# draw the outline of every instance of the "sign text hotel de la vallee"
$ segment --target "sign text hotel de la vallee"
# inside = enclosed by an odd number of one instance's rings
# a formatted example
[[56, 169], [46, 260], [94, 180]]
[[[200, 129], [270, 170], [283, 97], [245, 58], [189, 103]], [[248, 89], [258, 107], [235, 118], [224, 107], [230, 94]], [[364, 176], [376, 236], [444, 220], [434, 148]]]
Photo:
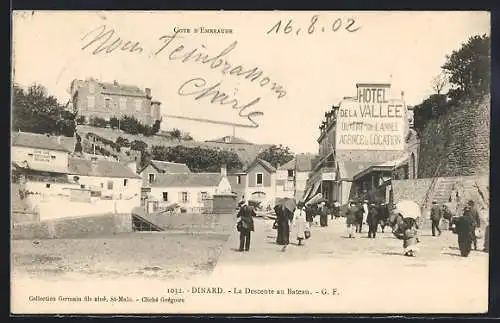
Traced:
[[390, 84], [357, 84], [357, 98], [345, 98], [340, 105], [337, 117], [337, 126], [336, 149], [353, 150], [404, 150], [404, 143], [406, 115], [406, 105], [402, 99], [390, 99]]

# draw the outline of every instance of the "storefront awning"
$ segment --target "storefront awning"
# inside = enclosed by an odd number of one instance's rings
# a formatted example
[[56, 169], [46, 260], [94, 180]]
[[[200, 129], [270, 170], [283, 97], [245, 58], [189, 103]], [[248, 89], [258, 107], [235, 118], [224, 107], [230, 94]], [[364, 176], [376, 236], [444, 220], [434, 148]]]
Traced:
[[317, 194], [318, 193], [319, 193], [321, 181], [316, 181], [318, 182], [315, 182], [310, 191], [309, 190], [307, 195], [306, 195], [304, 200], [306, 201]]

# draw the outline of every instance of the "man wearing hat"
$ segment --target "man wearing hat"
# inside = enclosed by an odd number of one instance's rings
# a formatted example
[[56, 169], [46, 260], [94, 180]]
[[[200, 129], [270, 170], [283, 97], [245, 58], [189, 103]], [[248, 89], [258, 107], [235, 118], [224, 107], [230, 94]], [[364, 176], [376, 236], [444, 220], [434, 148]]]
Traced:
[[441, 231], [439, 227], [439, 224], [442, 216], [441, 211], [441, 207], [438, 205], [436, 200], [433, 200], [430, 215], [430, 219], [432, 223], [432, 227], [431, 228], [432, 232], [432, 236], [435, 236], [437, 231], [439, 236], [441, 235]]
[[376, 206], [373, 202], [369, 205], [368, 209], [367, 222], [369, 229], [368, 234], [368, 238], [375, 238], [379, 221], [379, 216], [378, 211]]

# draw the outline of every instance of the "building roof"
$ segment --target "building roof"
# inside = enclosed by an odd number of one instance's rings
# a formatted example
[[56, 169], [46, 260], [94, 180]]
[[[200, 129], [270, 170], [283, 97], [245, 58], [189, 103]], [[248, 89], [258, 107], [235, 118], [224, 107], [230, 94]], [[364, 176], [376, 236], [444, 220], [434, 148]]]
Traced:
[[49, 173], [67, 174], [68, 172], [68, 167], [65, 165], [60, 165], [62, 166], [56, 165], [39, 163], [35, 163], [33, 164], [27, 161], [23, 161], [25, 162], [16, 163], [18, 162], [12, 162], [12, 168], [14, 169], [38, 172]]
[[101, 92], [111, 94], [119, 95], [136, 96], [145, 97], [146, 95], [145, 91], [134, 85], [121, 84], [117, 82], [116, 83], [98, 82], [97, 82], [100, 88]]
[[139, 172], [140, 173], [149, 165], [153, 166], [157, 171], [164, 173], [191, 173], [191, 172], [187, 165], [182, 163], [169, 162], [167, 161], [151, 160], [148, 165], [142, 168]]
[[377, 162], [365, 162], [343, 161], [338, 161], [338, 165], [340, 178], [345, 179], [353, 179], [354, 176], [364, 170], [372, 166], [377, 164]]
[[84, 176], [105, 177], [126, 178], [139, 178], [141, 177], [134, 172], [126, 165], [117, 162], [105, 160], [98, 160], [94, 161], [86, 159], [80, 158], [70, 157], [68, 162], [69, 164], [69, 174], [79, 175]]
[[11, 146], [23, 147], [36, 148], [50, 150], [58, 151], [69, 152], [63, 145], [57, 142], [57, 136], [53, 136], [41, 134], [32, 133], [24, 132], [13, 132], [11, 136]]
[[273, 165], [266, 161], [260, 158], [257, 158], [247, 167], [246, 172], [248, 172], [248, 170], [252, 168], [258, 163], [262, 165], [267, 171], [272, 172], [270, 173], [276, 172], [276, 168]]
[[204, 142], [211, 142], [227, 144], [239, 144], [254, 145], [254, 144], [250, 142], [240, 138], [232, 136], [224, 136], [224, 137], [216, 139], [211, 140], [207, 140]]
[[296, 158], [293, 159], [283, 165], [282, 165], [277, 169], [282, 170], [287, 170], [294, 169], [295, 171], [296, 163]]
[[357, 179], [362, 177], [374, 171], [391, 171], [396, 168], [400, 167], [408, 162], [409, 155], [406, 153], [400, 157], [396, 159], [381, 163], [377, 163], [366, 168], [362, 170], [355, 174], [354, 173], [353, 179]]
[[151, 187], [213, 187], [218, 186], [221, 181], [223, 177], [220, 173], [194, 173], [174, 174], [170, 174], [165, 173], [157, 175], [154, 181], [151, 185]]

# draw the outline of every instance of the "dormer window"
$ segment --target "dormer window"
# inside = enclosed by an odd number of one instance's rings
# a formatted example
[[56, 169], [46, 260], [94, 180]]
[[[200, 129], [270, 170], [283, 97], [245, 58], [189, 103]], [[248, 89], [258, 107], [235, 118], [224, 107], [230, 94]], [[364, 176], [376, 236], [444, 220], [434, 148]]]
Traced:
[[231, 137], [228, 136], [224, 138], [224, 142], [226, 143], [230, 143], [231, 141]]

